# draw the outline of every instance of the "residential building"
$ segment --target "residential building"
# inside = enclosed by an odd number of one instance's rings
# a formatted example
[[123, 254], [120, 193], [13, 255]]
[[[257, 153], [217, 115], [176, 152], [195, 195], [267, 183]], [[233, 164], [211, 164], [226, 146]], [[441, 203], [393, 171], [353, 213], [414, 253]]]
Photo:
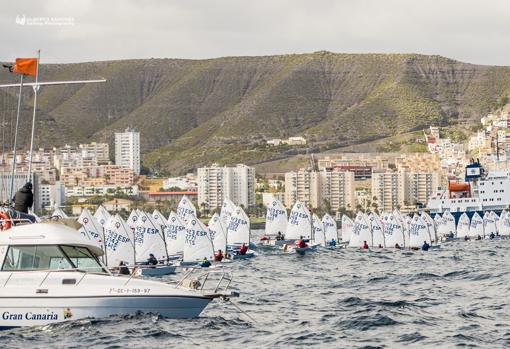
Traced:
[[232, 167], [221, 167], [214, 163], [211, 167], [207, 167], [199, 168], [197, 173], [198, 191], [198, 205], [201, 206], [204, 204], [210, 209], [221, 207], [223, 201], [226, 197], [238, 205], [242, 205], [248, 207], [255, 205], [255, 169], [242, 164]]
[[136, 175], [140, 175], [140, 133], [128, 128], [125, 132], [121, 132], [115, 133], [115, 164], [119, 166], [133, 169]]
[[337, 210], [343, 207], [349, 207], [353, 208], [355, 206], [354, 185], [355, 176], [354, 172], [334, 170], [311, 171], [302, 169], [302, 170], [285, 173], [285, 204], [287, 208], [291, 208], [294, 204], [298, 200], [313, 208], [323, 207], [328, 204], [332, 210]]
[[82, 153], [82, 156], [87, 157], [93, 157], [97, 159], [97, 164], [108, 164], [110, 160], [109, 155], [109, 145], [106, 143], [99, 143], [93, 142], [88, 144], [80, 144], [79, 147]]
[[372, 190], [373, 202], [376, 203], [379, 211], [387, 212], [399, 207], [404, 206], [404, 201], [406, 201], [408, 188], [405, 178], [406, 173], [402, 171], [401, 172], [385, 170], [372, 172]]

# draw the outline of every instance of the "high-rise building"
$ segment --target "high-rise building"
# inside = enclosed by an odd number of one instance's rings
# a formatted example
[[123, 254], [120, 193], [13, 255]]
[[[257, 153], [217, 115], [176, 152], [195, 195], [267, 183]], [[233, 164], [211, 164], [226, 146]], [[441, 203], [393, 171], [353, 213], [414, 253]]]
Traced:
[[140, 175], [140, 133], [128, 128], [125, 132], [115, 133], [115, 164], [119, 166], [133, 169], [136, 175]]
[[355, 205], [354, 186], [355, 173], [348, 171], [331, 170], [313, 171], [304, 169], [294, 172], [289, 172], [285, 174], [285, 203], [286, 207], [291, 208], [294, 204], [298, 200], [313, 208], [324, 207], [329, 204], [332, 210], [337, 210], [343, 207], [352, 209]]
[[400, 171], [377, 171], [372, 174], [372, 197], [376, 197], [373, 201], [377, 203], [379, 211], [391, 211], [399, 207], [412, 206], [419, 204], [426, 205], [430, 196], [436, 192], [440, 184], [440, 176], [438, 172], [410, 172], [402, 170]]
[[248, 207], [255, 205], [255, 169], [239, 163], [236, 167], [221, 167], [214, 163], [211, 167], [207, 167], [199, 168], [197, 176], [198, 188], [198, 205], [201, 206], [204, 204], [210, 209], [221, 207], [223, 201], [226, 197], [238, 205], [242, 205]]
[[404, 206], [407, 196], [407, 183], [405, 179], [406, 173], [402, 171], [400, 172], [385, 170], [375, 171], [372, 174], [372, 195], [374, 203], [376, 204], [379, 211], [384, 212], [388, 212], [400, 207]]

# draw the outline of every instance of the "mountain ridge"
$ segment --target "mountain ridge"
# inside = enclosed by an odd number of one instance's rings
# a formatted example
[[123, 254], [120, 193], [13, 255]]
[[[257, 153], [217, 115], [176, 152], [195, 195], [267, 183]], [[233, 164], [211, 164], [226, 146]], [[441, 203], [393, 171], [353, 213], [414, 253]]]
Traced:
[[[115, 131], [133, 127], [141, 132], [144, 165], [158, 171], [182, 172], [214, 162], [229, 164], [240, 162], [251, 164], [282, 158], [296, 151], [285, 147], [265, 147], [265, 140], [300, 135], [306, 138], [312, 151], [335, 148], [425, 128], [431, 125], [446, 125], [472, 122], [498, 105], [498, 101], [510, 93], [510, 67], [469, 64], [436, 55], [400, 54], [340, 54], [321, 51], [315, 53], [268, 56], [225, 57], [200, 60], [172, 59], [142, 59], [41, 65], [41, 80], [92, 79], [103, 77], [108, 80], [107, 84], [41, 88], [36, 145], [45, 146], [91, 141], [106, 141], [112, 144], [112, 136]], [[1, 116], [12, 122], [12, 113], [17, 91], [0, 90]], [[32, 94], [28, 89], [23, 101], [22, 145], [27, 144]], [[16, 82], [16, 77], [1, 71], [0, 82]]]

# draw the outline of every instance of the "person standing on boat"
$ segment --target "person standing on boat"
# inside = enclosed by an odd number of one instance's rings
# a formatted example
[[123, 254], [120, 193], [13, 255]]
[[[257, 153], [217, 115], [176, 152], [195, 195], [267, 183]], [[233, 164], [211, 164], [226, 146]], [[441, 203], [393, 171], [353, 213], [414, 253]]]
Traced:
[[14, 205], [14, 210], [24, 213], [28, 213], [29, 208], [31, 208], [33, 204], [32, 182], [27, 182], [21, 189], [17, 191], [13, 199]]
[[240, 246], [239, 254], [242, 255], [246, 255], [247, 251], [248, 251], [248, 247], [243, 243], [241, 247]]
[[428, 251], [430, 247], [430, 245], [426, 242], [428, 241], [424, 241], [424, 242], [421, 248], [422, 251]]

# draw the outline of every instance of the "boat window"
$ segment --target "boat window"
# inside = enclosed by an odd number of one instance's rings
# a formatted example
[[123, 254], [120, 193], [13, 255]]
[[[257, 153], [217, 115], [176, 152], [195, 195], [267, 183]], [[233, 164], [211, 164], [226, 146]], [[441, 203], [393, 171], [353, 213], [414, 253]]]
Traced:
[[77, 269], [89, 272], [98, 272], [100, 273], [105, 272], [103, 268], [92, 253], [88, 249], [84, 247], [70, 246], [61, 246], [61, 248]]
[[3, 264], [2, 270], [8, 271], [25, 270], [45, 270], [68, 269], [72, 269], [73, 267], [60, 249], [56, 246], [10, 246]]

